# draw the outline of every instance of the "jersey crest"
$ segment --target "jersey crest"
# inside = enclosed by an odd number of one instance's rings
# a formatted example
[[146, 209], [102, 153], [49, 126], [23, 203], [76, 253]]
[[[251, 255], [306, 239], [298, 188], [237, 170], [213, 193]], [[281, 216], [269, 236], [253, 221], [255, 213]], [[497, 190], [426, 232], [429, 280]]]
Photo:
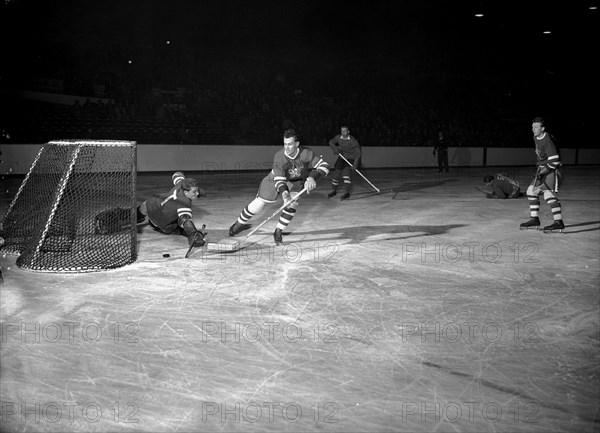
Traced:
[[288, 172], [288, 178], [291, 179], [300, 178], [302, 175], [303, 168], [300, 162], [295, 160], [290, 163], [292, 163], [292, 167], [291, 167], [287, 170]]

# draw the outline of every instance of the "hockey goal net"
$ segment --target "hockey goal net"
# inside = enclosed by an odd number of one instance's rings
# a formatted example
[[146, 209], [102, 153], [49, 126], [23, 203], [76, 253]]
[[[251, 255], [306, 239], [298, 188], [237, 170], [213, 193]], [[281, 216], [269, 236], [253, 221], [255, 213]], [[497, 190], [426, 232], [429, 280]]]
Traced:
[[0, 236], [5, 240], [0, 252], [20, 255], [15, 262], [20, 268], [43, 272], [90, 272], [116, 268], [135, 262], [137, 255], [136, 204], [136, 142], [129, 141], [89, 140], [62, 140], [49, 142], [41, 148], [0, 224]]

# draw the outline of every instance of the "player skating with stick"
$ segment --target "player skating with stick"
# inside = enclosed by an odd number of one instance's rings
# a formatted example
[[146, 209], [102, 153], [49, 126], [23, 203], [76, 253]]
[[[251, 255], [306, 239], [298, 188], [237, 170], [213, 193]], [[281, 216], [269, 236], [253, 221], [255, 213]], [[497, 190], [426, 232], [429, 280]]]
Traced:
[[316, 186], [316, 181], [321, 177], [327, 176], [329, 169], [328, 164], [310, 148], [302, 146], [294, 129], [289, 129], [284, 132], [283, 139], [283, 148], [275, 154], [271, 172], [263, 178], [256, 198], [244, 208], [229, 230], [229, 235], [234, 236], [241, 232], [250, 219], [263, 210], [266, 204], [275, 203], [280, 194], [285, 205], [281, 211], [278, 223], [273, 235], [275, 241], [278, 245], [283, 241], [282, 236], [283, 231], [293, 219], [298, 205], [295, 194], [290, 192], [294, 188], [300, 189], [305, 188], [308, 195]]
[[345, 200], [350, 197], [351, 185], [351, 168], [356, 170], [360, 162], [361, 154], [361, 147], [357, 139], [349, 134], [349, 128], [343, 125], [340, 130], [342, 132], [329, 140], [329, 145], [332, 149], [335, 156], [339, 155], [334, 165], [332, 173], [332, 190], [328, 195], [329, 199], [337, 194], [337, 189], [340, 183], [341, 178], [343, 178], [344, 188], [344, 192], [340, 199]]

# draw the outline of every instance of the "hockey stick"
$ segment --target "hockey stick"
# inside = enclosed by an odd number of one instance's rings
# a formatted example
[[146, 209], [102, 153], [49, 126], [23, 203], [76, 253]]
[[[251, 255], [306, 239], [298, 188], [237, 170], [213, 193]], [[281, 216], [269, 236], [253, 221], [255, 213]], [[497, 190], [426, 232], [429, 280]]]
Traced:
[[475, 187], [475, 189], [476, 189], [484, 194], [485, 195], [490, 194], [492, 193], [489, 193], [483, 190], [478, 187]]
[[204, 235], [204, 230], [206, 226], [204, 223], [201, 230], [196, 232], [194, 235], [193, 239], [185, 255], [185, 258], [189, 258], [190, 255], [195, 245], [195, 243], [200, 235], [201, 231]]
[[[289, 206], [290, 203], [285, 203], [272, 214], [257, 226], [249, 233], [234, 244], [225, 243], [215, 244], [209, 244], [208, 250], [212, 250], [216, 249], [223, 250], [230, 250], [238, 249], [240, 246], [242, 244], [255, 233], [263, 226], [274, 217], [279, 214], [282, 210]], [[292, 202], [297, 200], [303, 193], [307, 192], [306, 186], [295, 196]]]
[[339, 156], [350, 166], [364, 179], [367, 183], [377, 191], [377, 193], [380, 193], [380, 189], [379, 189], [368, 180], [357, 168], [354, 168], [354, 167], [340, 152]]

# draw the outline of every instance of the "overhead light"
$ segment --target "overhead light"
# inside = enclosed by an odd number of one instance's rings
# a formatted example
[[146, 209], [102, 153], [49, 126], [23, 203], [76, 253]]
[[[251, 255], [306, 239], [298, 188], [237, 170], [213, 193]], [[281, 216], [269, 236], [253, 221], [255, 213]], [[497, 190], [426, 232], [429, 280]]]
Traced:
[[547, 30], [542, 33], [544, 34], [551, 34], [551, 31]]
[[477, 13], [476, 12], [475, 17], [479, 17], [478, 18], [485, 16], [484, 15], [483, 13]]

